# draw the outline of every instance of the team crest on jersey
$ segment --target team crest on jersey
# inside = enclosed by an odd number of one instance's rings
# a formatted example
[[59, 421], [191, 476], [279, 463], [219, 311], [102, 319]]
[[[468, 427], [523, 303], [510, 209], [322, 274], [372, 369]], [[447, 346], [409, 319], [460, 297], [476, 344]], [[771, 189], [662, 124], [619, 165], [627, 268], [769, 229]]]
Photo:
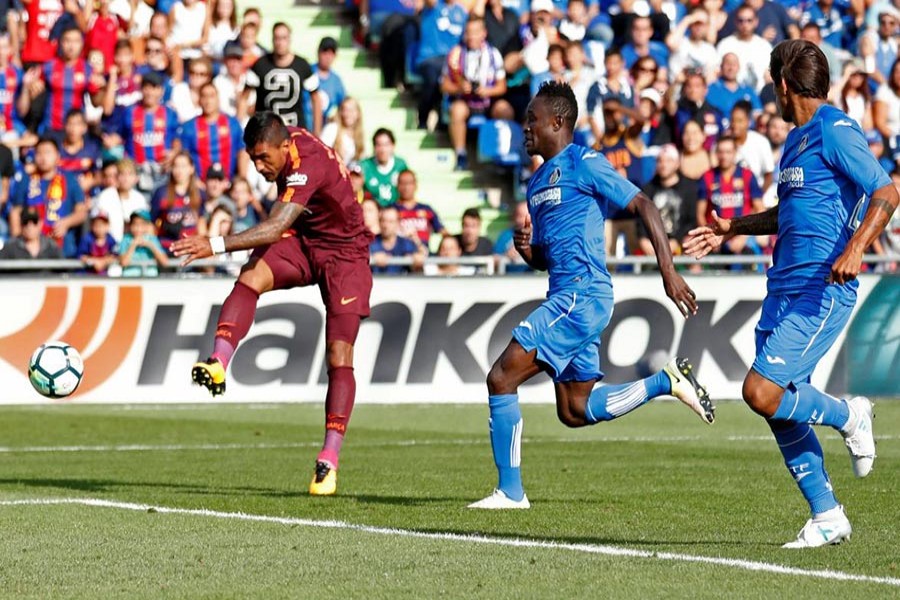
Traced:
[[561, 177], [561, 169], [557, 166], [552, 173], [549, 179], [549, 184], [554, 185], [558, 182]]
[[798, 154], [802, 153], [807, 147], [808, 145], [809, 138], [808, 134], [802, 137], [798, 146]]
[[286, 177], [286, 186], [303, 186], [307, 184], [308, 178], [307, 174], [294, 173]]

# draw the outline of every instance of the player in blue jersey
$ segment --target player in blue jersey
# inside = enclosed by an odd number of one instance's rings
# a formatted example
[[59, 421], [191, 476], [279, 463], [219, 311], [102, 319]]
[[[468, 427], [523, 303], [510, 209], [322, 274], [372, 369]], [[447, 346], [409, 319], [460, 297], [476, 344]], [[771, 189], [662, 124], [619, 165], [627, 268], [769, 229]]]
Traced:
[[842, 433], [856, 477], [865, 477], [871, 470], [875, 456], [871, 402], [863, 396], [841, 401], [811, 386], [810, 377], [816, 365], [843, 330], [854, 307], [863, 252], [880, 235], [900, 200], [892, 182], [869, 150], [861, 128], [843, 112], [826, 104], [829, 88], [829, 72], [826, 57], [816, 45], [799, 39], [781, 42], [771, 53], [770, 69], [782, 118], [797, 125], [788, 135], [782, 155], [777, 189], [779, 204], [765, 212], [727, 220], [714, 215], [713, 223], [692, 231], [684, 250], [699, 259], [735, 235], [778, 235], [774, 253], [774, 265], [768, 272], [767, 294], [756, 330], [756, 358], [743, 383], [743, 400], [768, 422], [788, 467], [813, 513], [795, 540], [784, 547], [803, 548], [839, 543], [851, 535], [851, 525], [835, 496], [824, 466], [822, 450], [811, 425], [828, 426]]
[[604, 222], [608, 215], [625, 208], [641, 217], [654, 247], [667, 294], [686, 318], [698, 311], [694, 294], [674, 268], [665, 228], [655, 204], [630, 182], [619, 175], [602, 154], [572, 143], [577, 113], [577, 100], [568, 84], [551, 81], [543, 84], [526, 111], [525, 146], [530, 155], [540, 155], [545, 161], [528, 183], [529, 222], [513, 234], [516, 249], [531, 267], [550, 272], [548, 299], [513, 330], [513, 338], [488, 374], [491, 444], [500, 482], [492, 494], [469, 508], [496, 509], [530, 508], [523, 489], [520, 471], [522, 423], [517, 394], [518, 387], [543, 370], [554, 379], [558, 418], [568, 427], [581, 427], [619, 418], [658, 396], [670, 394], [681, 400], [707, 423], [714, 421], [714, 409], [705, 390], [697, 381], [687, 359], [673, 359], [663, 370], [648, 378], [624, 384], [594, 387], [603, 376], [600, 366], [600, 336], [612, 316], [613, 304], [612, 283], [605, 264]]

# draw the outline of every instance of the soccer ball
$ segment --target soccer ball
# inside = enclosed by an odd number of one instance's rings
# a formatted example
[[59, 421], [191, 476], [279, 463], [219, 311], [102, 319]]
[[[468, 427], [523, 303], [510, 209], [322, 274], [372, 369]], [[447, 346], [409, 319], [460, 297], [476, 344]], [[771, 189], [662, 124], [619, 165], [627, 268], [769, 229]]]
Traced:
[[51, 398], [62, 398], [71, 395], [77, 388], [83, 376], [83, 361], [78, 351], [73, 347], [62, 341], [50, 341], [40, 346], [33, 354], [29, 362], [28, 373], [29, 379], [32, 385], [41, 395]]

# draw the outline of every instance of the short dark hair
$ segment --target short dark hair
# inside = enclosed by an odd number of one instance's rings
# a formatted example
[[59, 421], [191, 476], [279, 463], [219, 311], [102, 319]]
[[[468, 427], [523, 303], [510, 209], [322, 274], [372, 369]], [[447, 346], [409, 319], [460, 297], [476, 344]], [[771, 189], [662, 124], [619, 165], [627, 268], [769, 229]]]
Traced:
[[272, 31], [274, 35], [275, 30], [282, 27], [287, 29], [288, 33], [292, 33], [292, 30], [290, 26], [286, 23], [282, 21], [278, 21], [280, 22], [276, 22], [273, 26]]
[[35, 143], [35, 150], [39, 146], [44, 144], [48, 144], [53, 146], [58, 153], [60, 150], [60, 146], [58, 142], [55, 138], [47, 136], [43, 136]]
[[578, 113], [577, 101], [573, 91], [568, 83], [551, 80], [542, 84], [539, 89], [536, 98], [541, 98], [545, 101], [555, 114], [562, 117], [567, 127], [570, 131], [574, 131]]
[[618, 46], [613, 46], [606, 50], [604, 57], [604, 60], [611, 57], [616, 56], [622, 59], [622, 52]]
[[417, 180], [417, 176], [416, 176], [415, 172], [410, 169], [407, 168], [399, 172], [398, 177], [402, 176], [406, 174], [410, 175], [415, 179], [413, 180]]
[[473, 207], [465, 210], [462, 216], [462, 219], [469, 218], [474, 218], [480, 221], [482, 220], [479, 209], [475, 207]]
[[770, 72], [775, 85], [780, 88], [782, 81], [786, 82], [788, 88], [799, 96], [827, 100], [830, 87], [830, 75], [827, 58], [821, 49], [813, 43], [799, 39], [782, 41], [772, 50], [770, 58]]
[[716, 147], [723, 142], [728, 142], [732, 144], [736, 147], [737, 145], [737, 140], [733, 135], [729, 134], [723, 134], [718, 138], [716, 142]]
[[280, 144], [286, 140], [290, 134], [281, 117], [275, 113], [270, 111], [265, 111], [254, 114], [247, 123], [243, 137], [245, 146], [249, 151], [259, 143]]
[[752, 105], [750, 101], [746, 100], [739, 100], [733, 105], [732, 109], [732, 113], [736, 110], [742, 111], [749, 117], [752, 113]]
[[133, 48], [129, 39], [121, 39], [116, 42], [114, 49], [114, 51], [116, 54], [119, 50], [126, 49], [133, 51]]
[[396, 141], [393, 132], [389, 129], [382, 127], [377, 129], [373, 135], [372, 140], [374, 145], [377, 138], [383, 135], [387, 135], [393, 145], [396, 145]]
[[77, 116], [81, 116], [86, 122], [86, 117], [82, 109], [73, 108], [66, 112], [64, 119], [64, 122], [68, 122], [72, 117]]

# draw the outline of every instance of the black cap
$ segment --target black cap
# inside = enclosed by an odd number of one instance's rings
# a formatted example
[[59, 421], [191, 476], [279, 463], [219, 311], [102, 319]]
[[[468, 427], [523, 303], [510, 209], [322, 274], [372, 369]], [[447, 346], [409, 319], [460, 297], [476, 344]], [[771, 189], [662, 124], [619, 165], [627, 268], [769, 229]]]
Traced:
[[23, 225], [29, 223], [39, 223], [41, 220], [41, 216], [39, 212], [34, 208], [30, 207], [26, 207], [21, 214], [21, 222]]
[[216, 162], [209, 166], [206, 172], [206, 180], [213, 179], [225, 179], [225, 175], [223, 167], [221, 163]]
[[243, 58], [244, 54], [244, 51], [240, 44], [235, 42], [230, 42], [225, 45], [223, 52], [224, 58], [230, 58], [234, 57], [239, 58]]
[[337, 52], [338, 47], [338, 43], [333, 37], [327, 36], [321, 39], [318, 49], [319, 52], [328, 51], [328, 50]]
[[163, 87], [163, 80], [162, 76], [158, 73], [154, 71], [150, 71], [142, 75], [142, 85], [150, 85], [156, 87]]

